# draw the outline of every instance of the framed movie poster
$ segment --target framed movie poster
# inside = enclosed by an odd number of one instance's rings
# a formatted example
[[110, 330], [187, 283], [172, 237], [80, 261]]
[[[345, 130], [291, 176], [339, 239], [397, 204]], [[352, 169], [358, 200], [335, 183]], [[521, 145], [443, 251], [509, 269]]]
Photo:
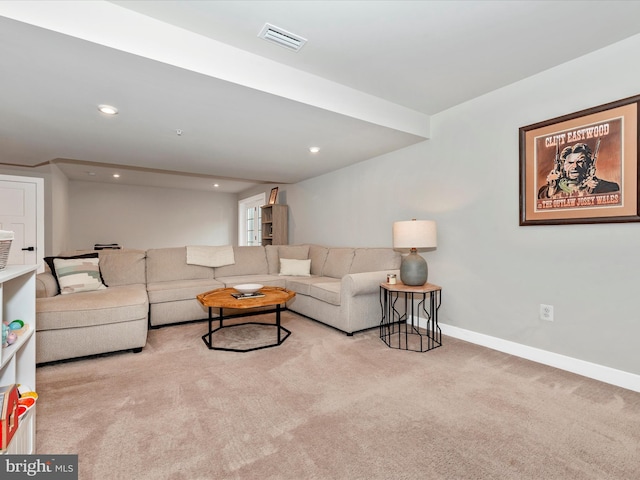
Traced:
[[639, 136], [638, 128], [640, 95], [524, 127], [519, 128], [520, 144], [520, 225], [632, 222], [640, 221], [638, 150]]

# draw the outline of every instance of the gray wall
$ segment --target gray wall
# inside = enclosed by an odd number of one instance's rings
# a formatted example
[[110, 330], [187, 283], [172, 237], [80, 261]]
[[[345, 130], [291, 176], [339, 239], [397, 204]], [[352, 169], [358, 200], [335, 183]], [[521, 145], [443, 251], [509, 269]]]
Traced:
[[190, 245], [224, 245], [237, 243], [237, 195], [220, 193], [153, 187], [144, 187], [71, 181], [69, 185], [70, 238], [69, 250], [92, 248], [95, 243], [117, 243], [126, 248], [143, 249]]
[[[637, 299], [640, 265], [640, 223], [561, 226], [519, 226], [519, 167], [518, 128], [640, 93], [640, 35], [436, 115], [432, 120], [432, 139], [406, 149], [291, 186], [287, 194], [294, 226], [291, 243], [310, 242], [339, 246], [391, 246], [392, 222], [414, 218], [436, 220], [438, 227], [438, 250], [424, 254], [430, 266], [430, 281], [444, 286], [440, 321], [472, 331], [635, 374], [640, 374], [637, 340], [640, 336], [640, 315]], [[541, 302], [555, 306], [555, 322], [542, 322], [538, 317]]]

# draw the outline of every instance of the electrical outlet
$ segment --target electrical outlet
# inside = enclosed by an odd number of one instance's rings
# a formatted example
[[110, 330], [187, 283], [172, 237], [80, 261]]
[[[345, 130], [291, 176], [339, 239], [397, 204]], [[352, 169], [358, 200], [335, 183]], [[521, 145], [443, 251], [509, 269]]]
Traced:
[[540, 304], [540, 308], [539, 313], [540, 320], [550, 321], [553, 322], [554, 320], [554, 307], [551, 305]]

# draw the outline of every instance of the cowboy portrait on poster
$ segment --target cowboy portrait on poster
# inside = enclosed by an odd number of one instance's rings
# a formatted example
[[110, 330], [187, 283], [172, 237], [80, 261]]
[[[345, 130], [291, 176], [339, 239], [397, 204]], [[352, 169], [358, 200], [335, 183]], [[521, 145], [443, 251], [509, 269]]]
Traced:
[[620, 205], [622, 201], [622, 118], [617, 118], [541, 136], [535, 139], [536, 185], [537, 196], [536, 210], [587, 209]]

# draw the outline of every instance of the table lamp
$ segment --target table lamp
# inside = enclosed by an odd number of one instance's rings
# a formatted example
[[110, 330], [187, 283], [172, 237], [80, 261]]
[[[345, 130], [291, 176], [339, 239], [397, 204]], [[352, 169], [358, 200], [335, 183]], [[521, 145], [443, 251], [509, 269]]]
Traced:
[[400, 270], [400, 279], [405, 285], [414, 286], [424, 285], [427, 281], [428, 275], [428, 268], [425, 259], [417, 253], [419, 249], [432, 248], [437, 246], [436, 229], [436, 223], [433, 221], [422, 220], [418, 221], [414, 219], [409, 221], [404, 221], [394, 222], [393, 227], [393, 245], [394, 249], [401, 250], [409, 249], [409, 255], [403, 257]]

